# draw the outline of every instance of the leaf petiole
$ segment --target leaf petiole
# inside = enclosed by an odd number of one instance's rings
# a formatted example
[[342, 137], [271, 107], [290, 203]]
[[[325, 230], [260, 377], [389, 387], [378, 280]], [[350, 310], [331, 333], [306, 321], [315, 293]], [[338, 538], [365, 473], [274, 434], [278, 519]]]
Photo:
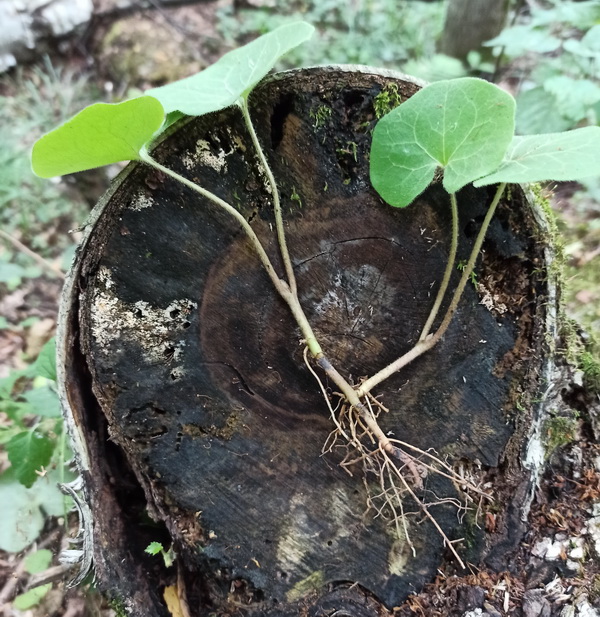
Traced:
[[282, 259], [292, 295], [297, 296], [297, 286], [292, 264], [286, 240], [279, 194], [278, 188], [273, 174], [257, 136], [249, 113], [247, 96], [243, 96], [238, 102], [244, 118], [245, 123], [267, 179], [271, 190], [276, 227], [276, 231]]
[[373, 375], [362, 383], [356, 391], [359, 398], [366, 396], [371, 390], [424, 353], [434, 347], [446, 332], [457, 309], [461, 296], [474, 268], [491, 221], [506, 187], [506, 183], [501, 183], [498, 187], [473, 245], [469, 259], [456, 288], [449, 306], [440, 325], [434, 334], [425, 336], [427, 338], [420, 339], [416, 345], [396, 360]]
[[453, 270], [456, 257], [458, 241], [458, 210], [456, 197], [456, 193], [450, 193], [450, 197], [452, 217], [451, 245], [445, 270], [435, 301], [429, 316], [420, 336], [419, 341], [425, 340], [429, 334], [433, 324], [441, 306], [448, 287], [451, 276]]

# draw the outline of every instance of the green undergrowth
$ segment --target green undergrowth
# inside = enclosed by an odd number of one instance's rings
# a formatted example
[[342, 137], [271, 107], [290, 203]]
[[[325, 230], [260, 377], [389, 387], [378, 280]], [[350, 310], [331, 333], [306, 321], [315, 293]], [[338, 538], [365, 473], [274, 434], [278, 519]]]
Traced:
[[67, 463], [72, 457], [67, 441], [58, 399], [54, 385], [56, 377], [54, 339], [44, 346], [35, 362], [23, 370], [13, 371], [6, 377], [0, 380], [0, 412], [7, 420], [0, 428], [0, 446], [8, 458], [0, 477], [0, 503], [4, 504], [0, 520], [0, 550], [16, 553], [28, 547], [41, 533], [47, 516], [65, 517], [70, 501], [58, 490], [57, 483], [73, 480], [73, 475], [67, 468]]
[[315, 25], [319, 34], [308, 46], [300, 47], [291, 52], [277, 65], [279, 69], [328, 63], [353, 64], [364, 64], [401, 69], [404, 63], [410, 59], [428, 57], [434, 54], [436, 42], [442, 32], [444, 15], [444, 2], [398, 2], [394, 0], [375, 0], [350, 4], [329, 0], [319, 2], [315, 0], [277, 0], [268, 6], [238, 10], [229, 5], [218, 12], [218, 30], [228, 43], [235, 46], [284, 24], [303, 19]]
[[[43, 65], [30, 71], [0, 78], [0, 116], [11, 120], [0, 123], [0, 229], [25, 245], [36, 253], [63, 268], [68, 267], [73, 251], [74, 242], [67, 232], [84, 220], [89, 209], [63, 181], [48, 183], [32, 175], [28, 154], [34, 142], [42, 134], [71, 115], [75, 110], [97, 98], [98, 94], [87, 78], [66, 70], [55, 68], [47, 59]], [[3, 285], [10, 291], [19, 286], [22, 280], [40, 276], [43, 271], [38, 264], [4, 238], [0, 238], [0, 293]]]

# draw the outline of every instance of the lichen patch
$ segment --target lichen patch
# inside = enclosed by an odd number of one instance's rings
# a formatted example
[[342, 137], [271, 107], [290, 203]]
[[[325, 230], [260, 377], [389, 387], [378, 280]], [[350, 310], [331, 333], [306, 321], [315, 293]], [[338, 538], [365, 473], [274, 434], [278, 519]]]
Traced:
[[150, 196], [142, 192], [136, 194], [133, 198], [130, 204], [129, 209], [135, 211], [139, 211], [153, 206], [155, 203], [154, 199]]
[[117, 340], [136, 343], [145, 352], [147, 360], [152, 363], [161, 362], [170, 364], [177, 373], [182, 373], [183, 369], [177, 366], [183, 359], [186, 342], [181, 333], [190, 325], [189, 316], [197, 308], [197, 304], [189, 299], [174, 299], [166, 308], [156, 307], [142, 300], [130, 304], [124, 302], [115, 295], [115, 285], [108, 268], [101, 267], [98, 274], [98, 284], [95, 289], [92, 301], [91, 320], [91, 331], [99, 350], [108, 353], [109, 344]]
[[210, 167], [221, 174], [227, 172], [227, 156], [233, 152], [233, 149], [227, 152], [222, 148], [219, 148], [218, 152], [214, 153], [208, 140], [198, 140], [196, 144], [196, 150], [192, 153], [188, 152], [182, 159], [183, 163], [188, 170], [192, 170], [198, 164]]
[[501, 301], [498, 295], [494, 294], [482, 283], [477, 283], [477, 289], [481, 297], [480, 304], [484, 306], [488, 311], [500, 314], [505, 314], [508, 310], [507, 305]]

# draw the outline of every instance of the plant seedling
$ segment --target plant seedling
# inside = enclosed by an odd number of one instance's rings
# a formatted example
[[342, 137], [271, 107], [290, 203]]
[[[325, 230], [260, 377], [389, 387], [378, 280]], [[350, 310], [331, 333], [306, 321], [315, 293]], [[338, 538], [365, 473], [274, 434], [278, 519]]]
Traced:
[[[410, 541], [401, 501], [407, 493], [437, 529], [462, 567], [461, 557], [416, 492], [422, 485], [422, 473], [436, 472], [464, 487], [465, 479], [457, 476], [451, 467], [433, 455], [403, 441], [387, 437], [376, 419], [383, 406], [371, 393], [376, 386], [436, 344], [445, 334], [472, 273], [489, 224], [507, 183], [554, 179], [573, 179], [600, 173], [600, 127], [583, 129], [561, 136], [514, 137], [515, 100], [496, 86], [474, 78], [441, 82], [425, 87], [382, 118], [374, 130], [371, 157], [371, 180], [381, 197], [395, 207], [406, 207], [433, 181], [440, 168], [443, 173], [443, 186], [449, 193], [452, 216], [452, 239], [447, 266], [429, 317], [414, 348], [358, 385], [352, 384], [325, 355], [300, 304], [294, 271], [287, 246], [277, 184], [252, 124], [248, 107], [248, 96], [281, 55], [312, 36], [313, 26], [303, 23], [284, 26], [229, 54], [198, 75], [149, 91], [147, 95], [118, 105], [91, 106], [62, 126], [39, 140], [33, 151], [33, 170], [44, 177], [77, 171], [119, 160], [138, 160], [152, 166], [218, 205], [235, 218], [248, 236], [277, 293], [284, 299], [303, 335], [306, 364], [320, 384], [335, 427], [323, 450], [328, 452], [339, 437], [353, 450], [344, 464], [361, 461], [365, 470], [379, 474], [384, 509], [389, 511], [398, 531]], [[168, 123], [164, 114], [202, 115], [233, 105], [240, 107], [250, 137], [268, 181], [276, 222], [276, 233], [285, 273], [279, 275], [251, 226], [233, 205], [154, 160], [149, 153], [151, 143]], [[500, 182], [446, 312], [437, 328], [433, 329], [455, 265], [458, 239], [458, 209], [456, 192], [471, 182], [477, 187]], [[338, 412], [334, 410], [325, 387], [309, 361], [310, 357], [342, 394], [344, 400]], [[481, 494], [477, 488], [468, 484], [467, 490]]]

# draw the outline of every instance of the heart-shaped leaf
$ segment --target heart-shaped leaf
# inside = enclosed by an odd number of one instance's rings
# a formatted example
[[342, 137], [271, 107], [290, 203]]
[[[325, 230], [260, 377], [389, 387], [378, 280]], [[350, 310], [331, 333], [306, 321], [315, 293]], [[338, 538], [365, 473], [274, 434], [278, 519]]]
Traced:
[[281, 26], [275, 30], [262, 36], [242, 47], [227, 53], [211, 66], [197, 74], [161, 87], [149, 90], [147, 94], [157, 98], [162, 104], [166, 112], [180, 111], [187, 115], [198, 116], [223, 109], [236, 103], [251, 91], [273, 67], [276, 62], [286, 53], [311, 37], [315, 28], [304, 21]]
[[438, 166], [444, 169], [443, 187], [452, 194], [470, 182], [496, 169], [501, 162], [514, 133], [515, 102], [511, 96], [493, 84], [474, 78], [462, 78], [434, 83], [425, 87], [381, 119], [374, 130], [371, 154], [371, 180], [374, 187], [387, 202], [398, 207], [408, 206], [431, 182]]
[[45, 178], [73, 173], [122, 161], [139, 160], [139, 153], [143, 146], [149, 142], [157, 130], [163, 125], [164, 111], [159, 101], [151, 96], [143, 96], [117, 104], [98, 103], [85, 108], [68, 121], [40, 138], [34, 145], [32, 153], [32, 167], [35, 174]]
[[516, 183], [524, 183], [548, 180], [563, 181], [576, 180], [600, 174], [600, 127], [595, 126], [577, 129], [561, 133], [521, 136], [515, 136], [500, 167], [494, 172], [474, 182], [476, 187], [503, 182]]

